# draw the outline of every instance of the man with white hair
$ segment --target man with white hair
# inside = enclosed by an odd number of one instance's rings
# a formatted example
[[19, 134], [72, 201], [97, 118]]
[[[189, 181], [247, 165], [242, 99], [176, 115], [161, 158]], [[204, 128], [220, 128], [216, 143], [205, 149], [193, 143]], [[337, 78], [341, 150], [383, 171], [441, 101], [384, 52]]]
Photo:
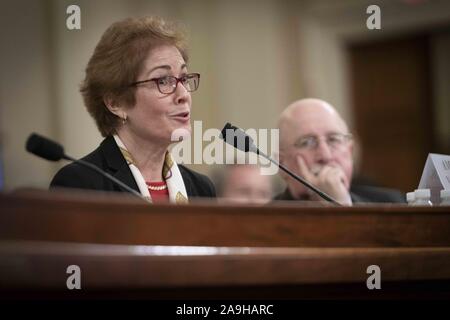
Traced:
[[[351, 205], [355, 202], [404, 202], [402, 195], [398, 192], [372, 187], [364, 189], [364, 194], [356, 194], [350, 192], [353, 170], [353, 141], [347, 125], [332, 105], [322, 100], [309, 98], [296, 101], [287, 107], [280, 116], [278, 125], [280, 132], [280, 163], [284, 165], [330, 196], [343, 205]], [[320, 197], [286, 174], [282, 172], [282, 176], [287, 185], [287, 189], [274, 200], [323, 200]]]

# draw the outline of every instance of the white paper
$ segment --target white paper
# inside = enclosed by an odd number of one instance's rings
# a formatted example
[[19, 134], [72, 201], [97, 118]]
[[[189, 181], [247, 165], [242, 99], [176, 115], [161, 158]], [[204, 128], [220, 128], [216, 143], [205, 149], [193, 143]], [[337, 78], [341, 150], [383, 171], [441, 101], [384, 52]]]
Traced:
[[431, 193], [431, 200], [433, 204], [440, 204], [440, 190], [444, 189], [446, 190], [450, 190], [450, 155], [434, 154], [430, 153], [427, 158], [420, 182], [418, 188], [421, 189], [430, 189]]

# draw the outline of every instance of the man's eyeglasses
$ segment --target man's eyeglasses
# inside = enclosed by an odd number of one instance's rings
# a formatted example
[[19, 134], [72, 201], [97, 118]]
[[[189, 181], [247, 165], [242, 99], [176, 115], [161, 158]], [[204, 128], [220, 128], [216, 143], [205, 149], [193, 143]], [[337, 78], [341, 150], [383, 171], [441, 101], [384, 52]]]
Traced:
[[200, 75], [199, 73], [191, 73], [182, 76], [178, 78], [174, 76], [167, 76], [145, 80], [135, 82], [130, 85], [135, 86], [141, 84], [151, 82], [155, 82], [159, 91], [164, 94], [170, 94], [176, 91], [177, 86], [180, 81], [189, 93], [197, 90], [199, 85]]
[[[325, 140], [328, 146], [332, 149], [338, 149], [353, 138], [352, 134], [333, 133], [325, 136]], [[293, 145], [299, 149], [312, 150], [316, 149], [319, 145], [319, 137], [315, 136], [305, 136], [298, 139]]]

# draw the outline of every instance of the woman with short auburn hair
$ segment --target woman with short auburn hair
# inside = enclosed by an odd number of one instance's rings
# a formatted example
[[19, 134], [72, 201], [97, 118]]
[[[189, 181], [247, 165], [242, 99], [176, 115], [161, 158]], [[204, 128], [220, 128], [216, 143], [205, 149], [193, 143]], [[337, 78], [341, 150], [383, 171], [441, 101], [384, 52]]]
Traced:
[[[174, 162], [168, 148], [176, 137], [189, 135], [191, 131], [190, 117], [192, 104], [191, 93], [198, 89], [200, 78], [199, 73], [189, 73], [187, 64], [188, 58], [185, 36], [175, 24], [169, 23], [158, 17], [145, 17], [141, 18], [130, 18], [114, 23], [106, 30], [96, 47], [86, 69], [86, 75], [80, 89], [86, 108], [94, 119], [101, 134], [105, 138], [98, 148], [82, 159], [99, 167], [134, 189], [151, 202], [169, 201], [175, 203], [186, 203], [189, 197], [215, 197], [215, 189], [209, 178]], [[87, 168], [73, 162], [61, 169], [52, 180], [51, 187], [63, 187], [111, 191], [125, 191], [124, 189]]]

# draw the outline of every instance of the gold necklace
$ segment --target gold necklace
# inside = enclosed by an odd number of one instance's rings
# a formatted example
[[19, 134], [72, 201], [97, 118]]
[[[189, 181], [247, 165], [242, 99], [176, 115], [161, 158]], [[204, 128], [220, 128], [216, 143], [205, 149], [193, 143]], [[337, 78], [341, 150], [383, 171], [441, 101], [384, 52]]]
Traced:
[[161, 186], [155, 186], [147, 185], [150, 190], [155, 191], [159, 191], [167, 189], [167, 185], [165, 184]]

